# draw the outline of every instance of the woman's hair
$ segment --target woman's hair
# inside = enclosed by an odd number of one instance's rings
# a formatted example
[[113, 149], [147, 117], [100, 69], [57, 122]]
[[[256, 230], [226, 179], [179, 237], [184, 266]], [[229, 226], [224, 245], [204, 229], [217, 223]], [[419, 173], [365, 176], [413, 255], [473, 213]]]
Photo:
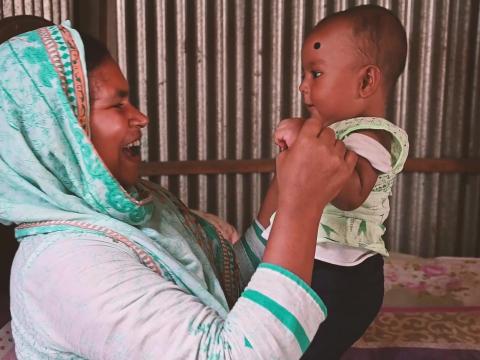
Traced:
[[87, 72], [88, 73], [95, 69], [97, 67], [104, 61], [109, 58], [111, 58], [111, 55], [106, 46], [102, 42], [91, 36], [83, 32], [79, 32], [84, 45], [85, 57]]
[[31, 15], [18, 15], [4, 18], [0, 20], [0, 45], [4, 42], [17, 35], [43, 27], [48, 26], [54, 25], [54, 23], [46, 19], [39, 17]]

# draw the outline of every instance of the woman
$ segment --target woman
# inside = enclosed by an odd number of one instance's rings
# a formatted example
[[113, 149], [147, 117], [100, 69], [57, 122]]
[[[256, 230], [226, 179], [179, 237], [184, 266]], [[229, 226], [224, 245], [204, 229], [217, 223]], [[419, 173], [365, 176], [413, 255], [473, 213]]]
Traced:
[[[0, 46], [0, 202], [0, 222], [19, 224], [15, 232], [20, 244], [12, 269], [11, 290], [12, 326], [18, 359], [195, 359], [245, 359], [300, 358], [326, 314], [322, 301], [309, 287], [318, 221], [324, 206], [334, 197], [353, 168], [355, 159], [329, 130], [322, 130], [315, 119], [309, 120], [294, 146], [280, 155], [276, 163], [279, 192], [278, 214], [269, 241], [265, 244], [253, 225], [233, 249], [208, 222], [188, 210], [181, 202], [159, 186], [138, 180], [140, 131], [149, 121], [128, 101], [128, 84], [116, 64], [102, 45], [85, 37], [83, 42], [78, 33], [66, 25], [42, 28], [16, 37]], [[294, 210], [302, 207], [302, 217]]]

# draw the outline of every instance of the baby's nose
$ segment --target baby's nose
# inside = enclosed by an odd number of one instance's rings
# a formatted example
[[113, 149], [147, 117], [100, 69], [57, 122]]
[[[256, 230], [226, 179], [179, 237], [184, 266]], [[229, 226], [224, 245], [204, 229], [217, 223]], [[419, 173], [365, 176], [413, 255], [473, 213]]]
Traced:
[[305, 93], [308, 91], [308, 87], [305, 81], [302, 81], [299, 86], [299, 91], [304, 94]]

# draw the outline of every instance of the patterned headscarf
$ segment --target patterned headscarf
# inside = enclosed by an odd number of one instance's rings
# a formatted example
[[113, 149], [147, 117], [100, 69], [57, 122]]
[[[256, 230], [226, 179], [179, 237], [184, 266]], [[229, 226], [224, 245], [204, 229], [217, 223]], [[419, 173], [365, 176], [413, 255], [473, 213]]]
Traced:
[[[235, 274], [229, 270], [226, 274], [215, 265], [221, 264], [223, 269], [234, 268], [231, 247], [207, 231], [209, 225], [200, 226], [199, 220], [182, 204], [165, 190], [148, 183], [142, 184], [126, 191], [110, 173], [96, 152], [89, 138], [89, 111], [87, 73], [85, 67], [83, 44], [77, 32], [66, 23], [60, 26], [45, 27], [13, 38], [0, 46], [0, 222], [21, 224], [15, 232], [19, 240], [32, 235], [59, 232], [59, 237], [65, 236], [65, 231], [83, 231], [109, 237], [124, 243], [135, 251], [146, 266], [177, 283], [225, 316], [228, 307], [226, 298], [233, 299], [238, 289]], [[228, 284], [222, 282], [224, 293], [218, 280], [230, 279]], [[228, 256], [215, 256], [223, 252]]]
[[18, 36], [3, 44], [0, 49], [0, 109], [1, 113], [0, 132], [0, 162], [2, 201], [0, 205], [0, 219], [4, 222], [12, 221], [18, 223], [70, 218], [72, 212], [80, 214], [99, 212], [130, 224], [140, 224], [148, 220], [151, 212], [150, 198], [138, 200], [124, 190], [102, 163], [89, 139], [89, 122], [88, 85], [84, 65], [82, 43], [76, 31], [65, 26], [52, 26]]

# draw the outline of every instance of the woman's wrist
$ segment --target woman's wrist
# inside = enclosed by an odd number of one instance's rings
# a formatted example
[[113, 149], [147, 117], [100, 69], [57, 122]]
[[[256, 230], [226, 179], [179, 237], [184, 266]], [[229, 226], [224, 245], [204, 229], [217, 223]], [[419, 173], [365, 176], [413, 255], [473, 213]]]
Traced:
[[300, 222], [307, 221], [313, 219], [320, 219], [324, 209], [328, 203], [328, 200], [324, 200], [319, 197], [323, 194], [316, 195], [314, 199], [289, 192], [287, 194], [279, 196], [278, 201], [278, 205], [277, 212], [281, 210], [283, 212], [293, 217], [298, 217]]

